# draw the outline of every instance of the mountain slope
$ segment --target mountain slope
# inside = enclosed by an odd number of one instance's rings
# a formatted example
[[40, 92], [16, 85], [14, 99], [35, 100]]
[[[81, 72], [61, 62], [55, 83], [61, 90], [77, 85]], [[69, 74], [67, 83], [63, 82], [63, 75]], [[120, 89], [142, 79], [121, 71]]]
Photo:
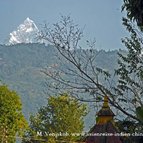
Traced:
[[[9, 86], [20, 94], [22, 100], [23, 106], [23, 112], [27, 119], [29, 118], [30, 114], [36, 112], [38, 108], [46, 104], [47, 100], [47, 96], [44, 92], [48, 90], [45, 85], [46, 77], [41, 71], [42, 68], [53, 65], [53, 64], [57, 64], [58, 60], [57, 60], [55, 55], [57, 54], [54, 48], [55, 47], [49, 46], [51, 45], [46, 46], [43, 44], [15, 44], [17, 45], [12, 45], [8, 46], [4, 45], [0, 45], [0, 77], [1, 81]], [[98, 52], [97, 50], [98, 54], [96, 61], [97, 65], [113, 72], [113, 71], [117, 66], [117, 51], [111, 51], [107, 52], [103, 50], [99, 51]]]

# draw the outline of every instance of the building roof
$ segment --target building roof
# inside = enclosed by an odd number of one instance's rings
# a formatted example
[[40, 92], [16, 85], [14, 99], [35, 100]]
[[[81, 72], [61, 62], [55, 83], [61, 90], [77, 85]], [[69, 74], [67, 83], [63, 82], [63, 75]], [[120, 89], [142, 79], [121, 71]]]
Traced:
[[108, 123], [100, 125], [95, 125], [90, 131], [87, 136], [84, 140], [85, 143], [122, 143], [119, 137], [118, 136], [114, 136], [117, 132], [117, 130], [113, 124], [112, 122], [108, 122]]
[[116, 136], [117, 131], [118, 132], [116, 127], [115, 127], [113, 118], [115, 115], [110, 108], [108, 102], [108, 98], [106, 95], [104, 98], [104, 102], [102, 107], [97, 114], [98, 121], [97, 122], [89, 132], [83, 140], [86, 143], [122, 143], [119, 136]]
[[97, 114], [99, 116], [97, 117], [104, 116], [115, 116], [115, 115], [110, 108], [108, 102], [108, 98], [106, 95], [104, 98], [104, 102], [102, 107]]

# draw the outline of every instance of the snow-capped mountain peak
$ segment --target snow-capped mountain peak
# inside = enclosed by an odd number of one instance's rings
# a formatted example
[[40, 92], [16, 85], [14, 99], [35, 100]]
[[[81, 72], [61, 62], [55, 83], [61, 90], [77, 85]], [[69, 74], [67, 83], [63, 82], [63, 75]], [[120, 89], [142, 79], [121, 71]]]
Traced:
[[35, 39], [39, 31], [37, 26], [36, 25], [33, 20], [32, 21], [29, 17], [27, 18], [25, 19], [27, 20], [23, 20], [25, 21], [16, 28], [18, 29], [10, 33], [9, 44], [25, 43], [35, 43], [36, 41], [36, 39]]

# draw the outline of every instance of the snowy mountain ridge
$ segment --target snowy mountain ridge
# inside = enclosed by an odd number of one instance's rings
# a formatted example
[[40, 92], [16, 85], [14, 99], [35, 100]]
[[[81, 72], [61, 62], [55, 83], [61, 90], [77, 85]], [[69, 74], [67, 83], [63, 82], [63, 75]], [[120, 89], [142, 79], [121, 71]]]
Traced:
[[36, 25], [33, 20], [31, 20], [28, 16], [25, 21], [24, 20], [23, 24], [20, 24], [15, 31], [11, 32], [10, 35], [9, 41], [8, 44], [11, 45], [21, 43], [37, 43], [36, 41], [36, 37], [39, 31], [38, 27]]

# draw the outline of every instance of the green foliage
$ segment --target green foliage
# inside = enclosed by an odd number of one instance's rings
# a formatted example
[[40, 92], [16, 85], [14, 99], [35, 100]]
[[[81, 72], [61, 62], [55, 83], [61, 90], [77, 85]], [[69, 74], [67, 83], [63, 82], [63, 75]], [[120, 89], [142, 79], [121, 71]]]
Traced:
[[127, 50], [126, 52], [121, 51], [118, 53], [119, 57], [118, 64], [119, 66], [117, 70], [116, 69], [116, 73], [118, 76], [118, 84], [116, 90], [116, 92], [120, 95], [119, 99], [127, 105], [132, 108], [133, 114], [137, 117], [137, 121], [138, 120], [142, 119], [140, 118], [134, 114], [136, 111], [136, 107], [142, 105], [143, 88], [143, 64], [142, 45], [143, 47], [142, 38], [140, 34], [139, 34], [137, 29], [135, 29], [133, 25], [130, 21], [129, 19], [123, 18], [123, 24], [129, 32], [130, 34], [130, 38], [126, 37], [127, 38], [122, 39], [122, 42], [125, 46]]
[[22, 105], [19, 97], [15, 91], [11, 91], [7, 86], [3, 85], [1, 85], [0, 88], [0, 142], [5, 142], [7, 141], [9, 143], [15, 143], [16, 135], [22, 135], [24, 130], [27, 126], [27, 123], [22, 113]]
[[[55, 97], [57, 96], [51, 96], [48, 100], [48, 102], [47, 106], [41, 107], [36, 115], [37, 116], [31, 116], [30, 121], [30, 128], [28, 132], [27, 133], [27, 139], [29, 136], [29, 140], [24, 140], [22, 141], [27, 143], [31, 141], [32, 142], [36, 141], [34, 140], [39, 140], [39, 142], [42, 142], [42, 140], [54, 143], [55, 141], [56, 143], [59, 141], [57, 140], [72, 141], [76, 140], [80, 137], [75, 136], [71, 136], [72, 133], [81, 133], [83, 130], [84, 125], [83, 118], [86, 114], [86, 106], [80, 103], [75, 99], [71, 98], [70, 96], [66, 94], [62, 94], [62, 95]], [[60, 134], [58, 133], [63, 134], [60, 136], [52, 136], [52, 134]], [[34, 137], [34, 139], [30, 139], [33, 137]], [[37, 134], [39, 133], [40, 135]]]
[[143, 106], [138, 107], [136, 109], [136, 113], [137, 117], [141, 120], [142, 123], [143, 121]]
[[135, 20], [136, 21], [138, 26], [139, 26], [142, 31], [143, 29], [143, 1], [141, 0], [124, 0], [124, 3], [122, 7], [122, 10], [126, 9], [127, 13], [127, 17], [131, 20]]

